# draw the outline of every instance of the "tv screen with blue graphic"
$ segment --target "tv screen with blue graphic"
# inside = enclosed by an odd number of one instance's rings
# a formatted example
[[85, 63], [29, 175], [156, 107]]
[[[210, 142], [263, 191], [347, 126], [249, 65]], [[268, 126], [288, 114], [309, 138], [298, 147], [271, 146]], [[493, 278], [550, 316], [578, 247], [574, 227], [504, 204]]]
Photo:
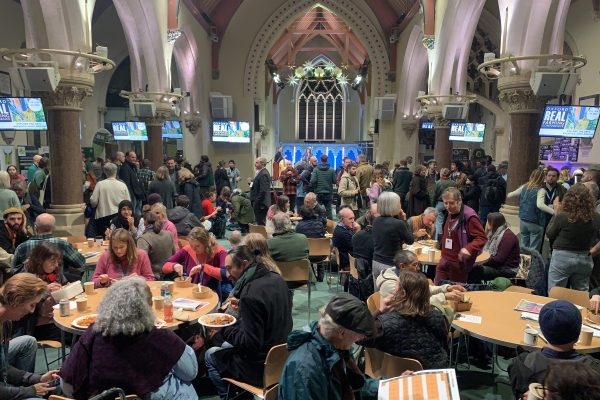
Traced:
[[421, 129], [426, 129], [430, 130], [434, 129], [432, 121], [422, 121], [421, 124]]
[[245, 143], [250, 143], [250, 122], [240, 122], [229, 120], [223, 120], [221, 121], [213, 121], [212, 138], [213, 142]]
[[162, 137], [163, 139], [167, 138], [172, 139], [183, 139], [183, 133], [181, 127], [180, 121], [176, 120], [168, 120], [163, 123], [162, 132]]
[[453, 122], [450, 126], [450, 133], [449, 140], [453, 141], [474, 142], [483, 142], [485, 131], [485, 123]]
[[546, 105], [542, 117], [539, 133], [540, 136], [553, 137], [578, 138], [593, 139], [598, 125], [598, 120], [600, 116], [600, 106]]
[[47, 130], [47, 124], [41, 99], [39, 98], [31, 98], [19, 97], [15, 98], [9, 97], [4, 98], [0, 98], [0, 130]]
[[112, 124], [114, 140], [144, 141], [148, 141], [148, 135], [146, 126], [145, 122], [141, 121], [113, 121]]

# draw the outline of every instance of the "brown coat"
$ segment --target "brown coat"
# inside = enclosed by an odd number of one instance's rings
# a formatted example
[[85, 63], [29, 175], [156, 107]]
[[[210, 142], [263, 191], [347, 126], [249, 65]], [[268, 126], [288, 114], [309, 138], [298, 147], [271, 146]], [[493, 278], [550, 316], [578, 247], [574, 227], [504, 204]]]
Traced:
[[407, 208], [408, 216], [413, 216], [422, 214], [425, 209], [430, 205], [430, 201], [427, 186], [426, 178], [420, 175], [415, 174], [411, 180], [409, 192], [407, 196], [408, 200], [407, 199], [408, 206]]

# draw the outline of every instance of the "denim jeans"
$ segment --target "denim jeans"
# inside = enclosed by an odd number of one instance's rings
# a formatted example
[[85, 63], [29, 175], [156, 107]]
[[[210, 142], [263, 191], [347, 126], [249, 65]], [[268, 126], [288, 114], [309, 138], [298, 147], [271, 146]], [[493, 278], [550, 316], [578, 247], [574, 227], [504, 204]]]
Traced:
[[435, 234], [433, 238], [431, 239], [436, 240], [443, 232], [443, 228], [444, 216], [443, 212], [445, 208], [443, 202], [439, 201], [438, 201], [436, 205], [437, 217], [435, 223]]
[[205, 362], [208, 372], [208, 376], [217, 390], [218, 393], [221, 399], [227, 399], [229, 384], [223, 381], [217, 368], [213, 356], [215, 352], [225, 348], [232, 348], [233, 346], [227, 342], [223, 342], [221, 347], [213, 347], [209, 349], [205, 352]]
[[543, 243], [544, 235], [544, 227], [540, 225], [534, 223], [521, 220], [520, 223], [520, 233], [521, 237], [520, 246], [535, 250], [541, 253], [541, 248]]
[[549, 269], [548, 282], [548, 290], [555, 286], [565, 287], [569, 284], [572, 289], [588, 292], [589, 287], [589, 280], [593, 265], [593, 261], [591, 256], [588, 251], [580, 251], [554, 250], [551, 257]]
[[35, 361], [37, 349], [37, 342], [35, 338], [31, 336], [25, 335], [14, 338], [9, 341], [7, 360], [8, 364], [18, 369], [33, 373], [35, 369]]

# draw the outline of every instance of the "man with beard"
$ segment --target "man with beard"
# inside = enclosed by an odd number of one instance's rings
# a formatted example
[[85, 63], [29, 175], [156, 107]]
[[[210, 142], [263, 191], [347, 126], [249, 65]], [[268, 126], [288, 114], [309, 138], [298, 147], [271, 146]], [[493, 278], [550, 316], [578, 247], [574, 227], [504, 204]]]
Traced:
[[342, 175], [338, 184], [338, 193], [340, 197], [340, 206], [349, 206], [357, 218], [359, 214], [359, 207], [358, 201], [360, 194], [360, 189], [358, 180], [356, 178], [357, 164], [351, 163]]
[[0, 224], [0, 247], [10, 254], [14, 254], [16, 247], [29, 239], [25, 229], [26, 223], [26, 219], [23, 212], [20, 208], [12, 207], [5, 210], [3, 214], [4, 219], [2, 224]]

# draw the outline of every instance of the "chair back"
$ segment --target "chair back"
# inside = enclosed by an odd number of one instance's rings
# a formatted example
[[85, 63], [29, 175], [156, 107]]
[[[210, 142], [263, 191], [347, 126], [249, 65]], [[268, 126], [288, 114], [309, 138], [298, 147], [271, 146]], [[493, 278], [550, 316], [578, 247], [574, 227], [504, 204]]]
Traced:
[[265, 226], [259, 225], [249, 224], [249, 232], [252, 233], [257, 233], [261, 234], [266, 238], [264, 239], [268, 239], [268, 236], [267, 231]]
[[329, 238], [307, 238], [308, 242], [309, 252], [309, 256], [322, 256], [329, 257], [331, 250], [331, 243]]
[[309, 278], [309, 263], [307, 259], [301, 259], [303, 260], [290, 261], [286, 262], [280, 261], [275, 262], [280, 270], [282, 278], [286, 281], [293, 282], [308, 282]]
[[263, 379], [263, 383], [265, 389], [277, 384], [279, 381], [280, 376], [289, 354], [287, 344], [280, 344], [272, 347], [269, 351], [266, 358]]
[[271, 388], [265, 391], [263, 400], [277, 400], [278, 396], [278, 393], [279, 383]]
[[374, 348], [365, 348], [365, 373], [375, 379], [399, 376], [404, 372], [408, 370], [415, 371], [419, 371], [423, 369], [422, 365], [418, 360], [394, 356]]
[[580, 291], [566, 288], [556, 286], [551, 288], [549, 292], [549, 297], [556, 299], [569, 301], [573, 304], [578, 305], [585, 308], [589, 308], [589, 298], [588, 293], [584, 291]]
[[505, 291], [510, 292], [516, 292], [521, 293], [532, 294], [533, 290], [534, 289], [531, 289], [516, 285], [512, 285], [505, 289]]
[[359, 276], [357, 268], [355, 263], [356, 259], [350, 254], [349, 255], [350, 274], [354, 279], [359, 280]]
[[372, 312], [379, 310], [380, 306], [381, 299], [381, 295], [380, 292], [374, 292], [372, 295], [367, 298], [367, 303], [368, 309]]
[[326, 228], [327, 233], [332, 234], [335, 228], [336, 223], [333, 220], [327, 219]]

